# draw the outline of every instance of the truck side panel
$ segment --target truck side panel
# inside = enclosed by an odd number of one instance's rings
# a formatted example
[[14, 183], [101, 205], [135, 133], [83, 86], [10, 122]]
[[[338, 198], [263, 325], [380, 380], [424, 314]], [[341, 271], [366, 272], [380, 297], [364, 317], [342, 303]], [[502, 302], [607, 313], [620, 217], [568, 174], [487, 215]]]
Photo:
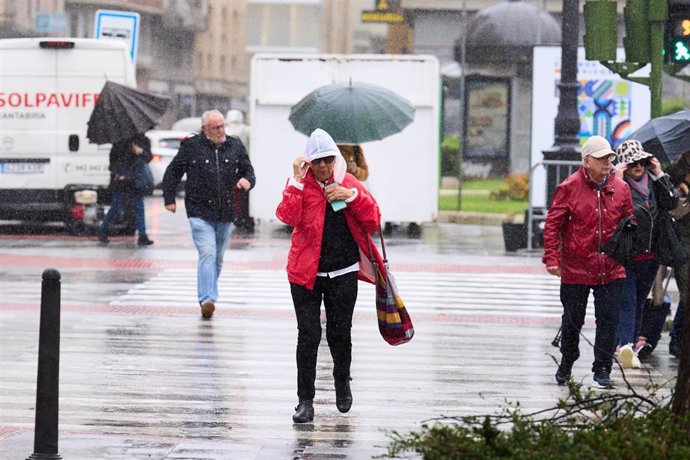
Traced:
[[106, 187], [109, 181], [108, 160], [109, 145], [99, 146], [89, 143], [86, 137], [87, 122], [106, 79], [135, 86], [134, 71], [125, 47], [118, 43], [86, 39], [65, 39], [74, 47], [60, 48], [42, 47], [38, 44], [46, 39], [0, 39], [0, 219], [37, 220], [61, 220], [65, 218], [71, 197], [65, 194], [65, 187], [79, 185], [94, 189]]
[[256, 54], [252, 60], [251, 75], [251, 135], [250, 156], [260, 182], [250, 195], [250, 214], [255, 219], [275, 220], [274, 212], [287, 179], [292, 174], [291, 161], [303, 152], [307, 137], [294, 129], [288, 119], [291, 107], [313, 90], [321, 86], [349, 80], [365, 82], [383, 86], [401, 95], [412, 103], [416, 110], [414, 121], [401, 132], [379, 141], [366, 143], [362, 146], [369, 168], [369, 177], [365, 184], [380, 204], [384, 222], [420, 223], [434, 221], [438, 213], [440, 121], [440, 76], [437, 58], [430, 56], [336, 55], [274, 55]]

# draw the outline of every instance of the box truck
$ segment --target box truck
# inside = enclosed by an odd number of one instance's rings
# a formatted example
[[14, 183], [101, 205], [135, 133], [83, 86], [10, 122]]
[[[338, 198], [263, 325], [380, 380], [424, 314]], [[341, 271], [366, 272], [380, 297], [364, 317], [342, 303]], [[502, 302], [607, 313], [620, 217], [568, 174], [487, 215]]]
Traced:
[[134, 69], [126, 45], [116, 41], [66, 38], [62, 39], [31, 38], [0, 40], [0, 220], [39, 221], [63, 221], [72, 229], [78, 231], [97, 223], [108, 194], [109, 171], [108, 167], [110, 145], [91, 144], [86, 137], [87, 123], [105, 81], [109, 80], [134, 87], [136, 83]]
[[438, 214], [441, 85], [438, 60], [433, 56], [415, 55], [256, 54], [251, 62], [250, 111], [250, 144], [249, 153], [258, 179], [257, 186], [250, 192], [250, 216], [258, 220], [275, 220], [275, 210], [288, 176], [292, 175], [292, 160], [303, 152], [308, 137], [296, 131], [288, 119], [291, 107], [316, 88], [337, 82], [358, 81], [386, 87], [410, 101], [416, 110], [413, 122], [400, 132], [382, 140], [369, 142], [362, 145], [369, 169], [369, 177], [365, 184], [373, 193], [381, 207], [384, 224], [418, 224], [435, 220]]

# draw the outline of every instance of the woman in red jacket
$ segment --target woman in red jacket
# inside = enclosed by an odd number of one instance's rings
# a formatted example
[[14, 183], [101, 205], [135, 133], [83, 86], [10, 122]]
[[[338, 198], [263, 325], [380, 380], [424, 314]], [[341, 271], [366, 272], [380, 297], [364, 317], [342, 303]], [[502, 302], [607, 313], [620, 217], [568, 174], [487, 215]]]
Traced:
[[589, 292], [593, 291], [596, 323], [594, 350], [594, 361], [592, 367], [594, 381], [602, 387], [613, 387], [610, 375], [616, 342], [616, 329], [620, 298], [626, 275], [624, 267], [614, 259], [603, 253], [602, 248], [611, 238], [618, 224], [623, 218], [633, 215], [631, 192], [627, 184], [612, 173], [612, 161], [616, 156], [608, 141], [600, 136], [592, 136], [583, 145], [581, 153], [583, 164], [578, 170], [559, 184], [555, 191], [553, 201], [547, 215], [544, 231], [544, 255], [542, 259], [549, 273], [561, 279], [560, 299], [563, 305], [561, 347], [562, 359], [555, 377], [558, 384], [564, 384], [570, 378], [573, 364], [579, 357], [579, 335], [584, 322]]
[[303, 156], [298, 156], [293, 163], [293, 177], [288, 180], [275, 215], [283, 222], [294, 227], [291, 246], [288, 256], [287, 270], [298, 326], [298, 336], [296, 356], [298, 373], [297, 378], [299, 403], [292, 418], [297, 424], [313, 421], [317, 354], [321, 336], [320, 308], [323, 300], [326, 316], [326, 335], [334, 366], [333, 372], [336, 396], [336, 406], [340, 412], [348, 412], [352, 404], [350, 381], [352, 318], [358, 290], [358, 279], [375, 283], [371, 258], [376, 260], [380, 269], [384, 269], [381, 258], [374, 245], [370, 234], [380, 229], [380, 210], [374, 198], [353, 175], [346, 173], [346, 164], [335, 143], [328, 133], [318, 128], [310, 136]]

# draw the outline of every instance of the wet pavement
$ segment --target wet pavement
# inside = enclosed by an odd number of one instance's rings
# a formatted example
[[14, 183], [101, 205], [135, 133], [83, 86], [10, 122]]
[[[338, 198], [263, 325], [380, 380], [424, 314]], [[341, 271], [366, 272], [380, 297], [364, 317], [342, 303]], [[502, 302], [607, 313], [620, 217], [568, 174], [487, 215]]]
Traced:
[[[549, 345], [561, 320], [557, 280], [545, 274], [538, 253], [505, 254], [500, 225], [425, 224], [420, 238], [408, 238], [404, 229], [397, 229], [385, 240], [391, 267], [415, 324], [416, 334], [412, 342], [395, 348], [384, 343], [376, 328], [373, 287], [362, 282], [353, 325], [352, 411], [342, 415], [335, 407], [331, 359], [324, 339], [319, 351], [314, 423], [295, 426], [290, 419], [296, 402], [296, 373], [294, 359], [296, 328], [284, 267], [290, 238], [284, 227], [270, 222], [260, 222], [253, 237], [233, 236], [221, 279], [219, 307], [212, 321], [201, 320], [195, 300], [196, 255], [184, 213], [167, 214], [156, 197], [146, 202], [149, 233], [156, 243], [149, 248], [137, 248], [134, 238], [118, 237], [106, 248], [93, 237], [75, 237], [64, 234], [0, 235], [0, 459], [24, 459], [33, 453], [41, 274], [46, 267], [57, 268], [62, 276], [60, 366], [59, 454], [66, 459], [362, 459], [384, 454], [392, 431], [408, 432], [435, 418], [496, 413], [508, 401], [518, 401], [525, 412], [553, 407], [566, 391], [554, 382], [556, 349]], [[642, 369], [625, 371], [628, 379], [639, 392], [650, 381], [662, 384], [675, 376], [676, 362], [667, 354], [668, 336], [664, 336], [658, 350]], [[580, 359], [574, 367], [574, 377], [589, 385], [592, 350], [583, 340]], [[584, 335], [593, 339], [593, 318], [589, 313]], [[612, 376], [621, 384], [619, 369]]]

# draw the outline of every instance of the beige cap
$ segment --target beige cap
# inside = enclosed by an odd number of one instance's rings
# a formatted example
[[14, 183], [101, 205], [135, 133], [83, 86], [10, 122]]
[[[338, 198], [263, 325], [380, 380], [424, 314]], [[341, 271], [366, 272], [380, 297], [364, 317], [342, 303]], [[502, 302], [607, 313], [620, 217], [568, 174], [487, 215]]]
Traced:
[[596, 135], [591, 137], [582, 145], [581, 154], [583, 161], [587, 156], [591, 156], [595, 158], [602, 158], [608, 156], [615, 156], [616, 154], [612, 149], [607, 139], [601, 136]]

